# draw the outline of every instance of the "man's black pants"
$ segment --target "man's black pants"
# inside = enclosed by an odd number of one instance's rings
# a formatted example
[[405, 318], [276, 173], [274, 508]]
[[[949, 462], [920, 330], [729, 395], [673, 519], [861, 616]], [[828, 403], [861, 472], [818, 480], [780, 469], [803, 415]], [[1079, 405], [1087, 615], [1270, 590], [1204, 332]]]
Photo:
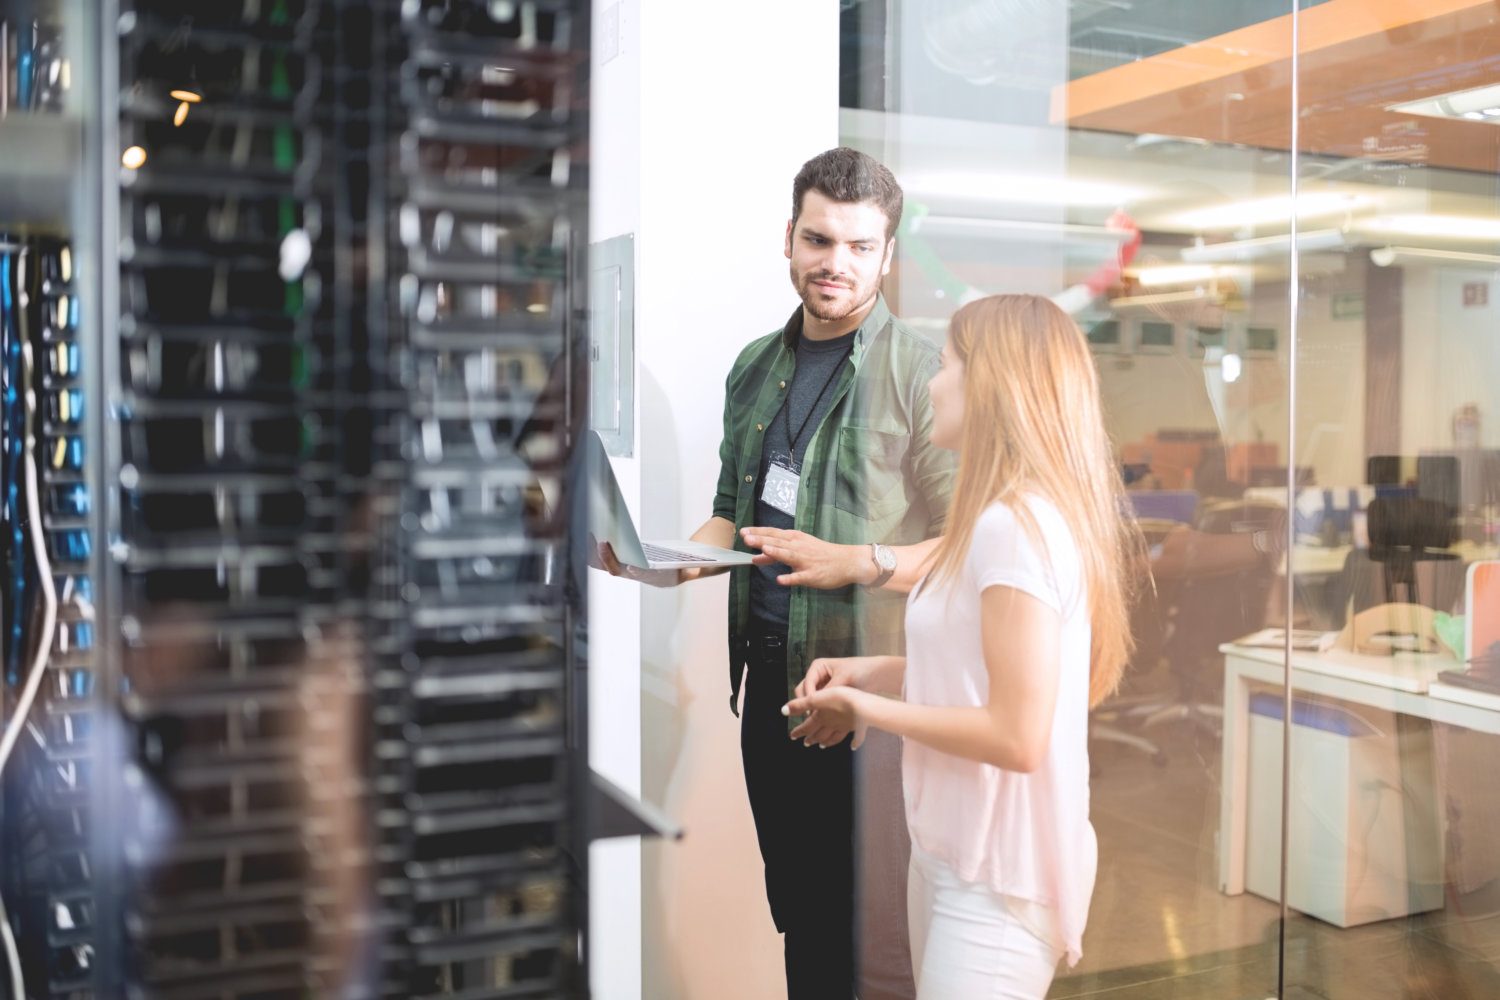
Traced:
[[766, 887], [773, 919], [783, 936], [789, 1000], [848, 1000], [855, 992], [855, 912], [854, 769], [849, 740], [828, 750], [792, 741], [781, 709], [787, 700], [786, 648], [780, 637], [752, 637], [742, 714], [741, 747], [747, 788], [765, 868]]

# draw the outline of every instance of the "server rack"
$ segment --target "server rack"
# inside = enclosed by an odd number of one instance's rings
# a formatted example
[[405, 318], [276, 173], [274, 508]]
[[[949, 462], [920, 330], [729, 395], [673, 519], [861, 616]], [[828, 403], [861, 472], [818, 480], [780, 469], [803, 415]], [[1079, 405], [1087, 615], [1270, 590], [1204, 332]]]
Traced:
[[[4, 22], [40, 26], [30, 62], [69, 57], [45, 94], [0, 117], [0, 254], [26, 254], [30, 278], [6, 286], [27, 302], [3, 386], [32, 389], [4, 407], [6, 485], [23, 483], [28, 440], [36, 440], [38, 500], [5, 508], [5, 578], [7, 663], [46, 639], [35, 706], [24, 703], [29, 671], [6, 671], [4, 720], [25, 735], [0, 777], [0, 885], [29, 997], [582, 997], [588, 801], [582, 672], [582, 579], [571, 456], [582, 423], [588, 6], [576, 0], [225, 0], [0, 0]], [[41, 600], [50, 580], [55, 622], [22, 621]]]
[[478, 1000], [576, 989], [576, 851], [581, 832], [579, 762], [582, 732], [568, 727], [569, 571], [566, 462], [577, 427], [570, 347], [580, 340], [586, 183], [582, 157], [588, 19], [570, 2], [462, 5], [424, 0], [401, 4], [387, 31], [385, 118], [396, 162], [382, 203], [387, 267], [388, 383], [402, 389], [391, 442], [401, 454], [392, 488], [405, 518], [387, 541], [400, 589], [380, 608], [389, 613], [382, 701], [376, 716], [390, 799], [380, 843], [390, 905], [406, 915], [394, 943], [406, 956], [404, 996], [432, 996], [453, 992]]

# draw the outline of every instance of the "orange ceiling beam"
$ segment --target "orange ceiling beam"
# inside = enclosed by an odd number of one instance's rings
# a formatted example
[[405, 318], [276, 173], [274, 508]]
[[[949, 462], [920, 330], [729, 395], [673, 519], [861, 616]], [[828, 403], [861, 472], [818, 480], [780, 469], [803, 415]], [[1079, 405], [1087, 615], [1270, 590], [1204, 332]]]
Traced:
[[[1293, 15], [1289, 14], [1069, 82], [1053, 90], [1051, 116], [1054, 122], [1072, 122], [1139, 101], [1147, 100], [1289, 59], [1292, 51]], [[1470, 0], [1334, 0], [1300, 12], [1298, 50], [1303, 55], [1447, 15], [1477, 8], [1495, 9], [1495, 3]]]

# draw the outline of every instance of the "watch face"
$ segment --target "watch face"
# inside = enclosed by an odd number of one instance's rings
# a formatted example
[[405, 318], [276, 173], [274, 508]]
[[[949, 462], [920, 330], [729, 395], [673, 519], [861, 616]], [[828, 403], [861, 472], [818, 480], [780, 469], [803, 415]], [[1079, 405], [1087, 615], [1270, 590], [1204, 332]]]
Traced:
[[882, 545], [875, 548], [877, 562], [881, 569], [891, 571], [895, 570], [897, 565], [897, 560], [894, 551], [887, 547]]

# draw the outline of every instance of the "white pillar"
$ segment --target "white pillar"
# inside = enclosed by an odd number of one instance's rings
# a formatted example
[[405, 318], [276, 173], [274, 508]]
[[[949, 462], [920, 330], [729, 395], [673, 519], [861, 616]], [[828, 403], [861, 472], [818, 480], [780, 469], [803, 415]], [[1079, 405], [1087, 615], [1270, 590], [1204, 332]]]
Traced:
[[[724, 379], [743, 346], [781, 325], [796, 305], [782, 251], [793, 177], [806, 158], [838, 144], [838, 3], [834, 0], [764, 0], [749, 7], [716, 0], [595, 0], [591, 152], [591, 243], [628, 232], [636, 234], [636, 446], [633, 458], [615, 460], [616, 472], [645, 537], [685, 537], [709, 517], [717, 479]], [[685, 840], [672, 844], [606, 843], [592, 851], [592, 985], [597, 1000], [767, 999], [784, 991], [780, 945], [765, 903], [762, 870], [740, 769], [737, 720], [729, 713], [725, 580], [720, 578], [669, 592], [637, 588], [591, 574], [590, 752], [595, 768], [659, 806], [686, 827]]]

